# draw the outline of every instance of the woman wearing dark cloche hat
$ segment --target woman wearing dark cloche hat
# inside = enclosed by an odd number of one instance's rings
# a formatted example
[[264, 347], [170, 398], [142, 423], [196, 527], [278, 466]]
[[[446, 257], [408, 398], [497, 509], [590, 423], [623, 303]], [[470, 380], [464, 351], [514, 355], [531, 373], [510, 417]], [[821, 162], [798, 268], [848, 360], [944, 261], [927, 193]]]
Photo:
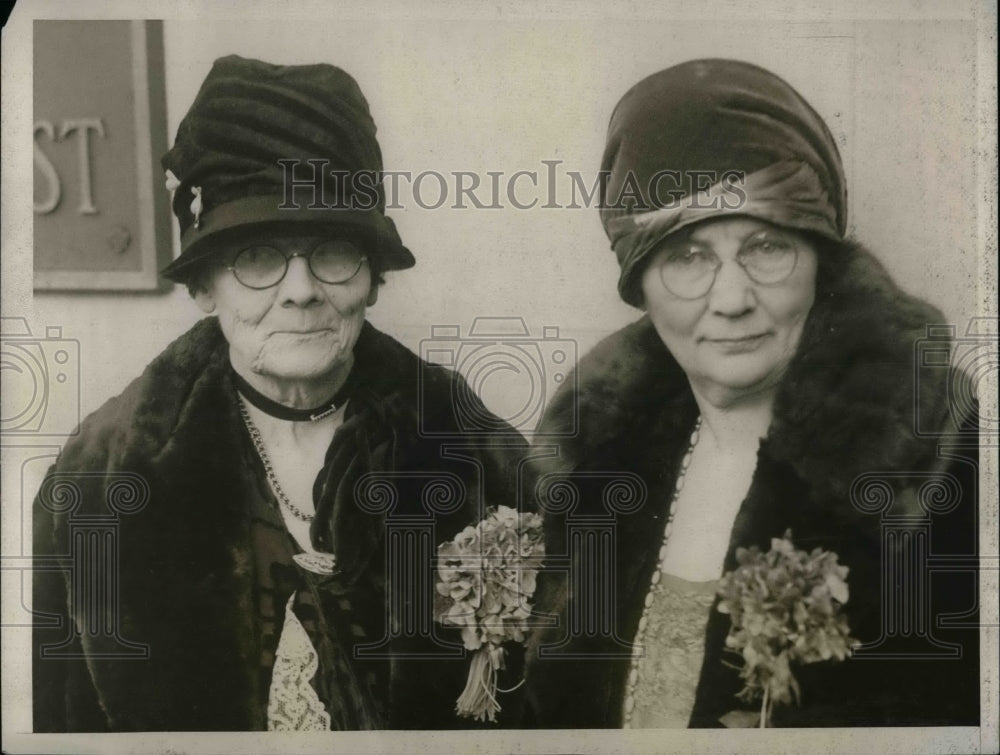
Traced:
[[[382, 158], [367, 103], [353, 78], [333, 65], [282, 66], [231, 56], [215, 62], [162, 162], [181, 232], [181, 254], [162, 274], [185, 285], [207, 317], [165, 349], [127, 389], [86, 419], [46, 479], [73, 480], [79, 504], [68, 513], [52, 486], [43, 485], [34, 508], [35, 556], [69, 553], [74, 518], [102, 515], [117, 479], [143, 479], [149, 501], [120, 521], [115, 605], [120, 632], [92, 631], [108, 618], [80, 595], [71, 570], [35, 572], [34, 610], [62, 620], [34, 630], [34, 731], [321, 730], [456, 727], [454, 707], [469, 668], [457, 631], [432, 624], [432, 548], [480, 518], [483, 507], [511, 502], [520, 436], [482, 406], [457, 374], [427, 363], [365, 321], [385, 271], [410, 268], [415, 262], [387, 215], [380, 185]], [[458, 392], [492, 423], [494, 438], [483, 437], [460, 458], [447, 457], [441, 446], [461, 434], [451, 399]], [[445, 500], [427, 488], [441, 482], [450, 491]]]
[[[975, 569], [930, 574], [932, 558], [976, 555], [977, 414], [967, 376], [954, 369], [923, 370], [915, 360], [915, 342], [942, 318], [936, 309], [900, 290], [870, 252], [847, 239], [847, 187], [835, 140], [813, 108], [784, 80], [748, 62], [693, 60], [653, 74], [628, 90], [611, 115], [603, 161], [601, 218], [620, 266], [619, 294], [646, 315], [593, 348], [549, 406], [536, 438], [560, 437], [559, 453], [540, 456], [538, 503], [546, 512], [546, 554], [572, 565], [540, 576], [535, 610], [548, 619], [527, 645], [525, 725], [544, 727], [654, 728], [744, 726], [886, 726], [979, 725], [977, 596]], [[966, 442], [940, 452], [941, 439]]]

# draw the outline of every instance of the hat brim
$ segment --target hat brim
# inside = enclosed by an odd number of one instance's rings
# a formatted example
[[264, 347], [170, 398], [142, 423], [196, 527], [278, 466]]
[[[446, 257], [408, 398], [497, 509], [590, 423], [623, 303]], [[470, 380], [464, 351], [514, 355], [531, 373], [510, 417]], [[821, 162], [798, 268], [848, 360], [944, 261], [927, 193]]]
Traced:
[[391, 220], [376, 209], [368, 210], [325, 208], [311, 209], [305, 206], [282, 209], [285, 198], [280, 196], [254, 196], [221, 205], [200, 217], [197, 227], [193, 224], [181, 234], [181, 255], [159, 272], [164, 277], [182, 284], [213, 253], [215, 246], [207, 242], [225, 233], [262, 226], [286, 226], [314, 230], [338, 228], [362, 235], [369, 243], [369, 253], [377, 257], [382, 270], [401, 270], [415, 266], [415, 260], [411, 252], [402, 244]]

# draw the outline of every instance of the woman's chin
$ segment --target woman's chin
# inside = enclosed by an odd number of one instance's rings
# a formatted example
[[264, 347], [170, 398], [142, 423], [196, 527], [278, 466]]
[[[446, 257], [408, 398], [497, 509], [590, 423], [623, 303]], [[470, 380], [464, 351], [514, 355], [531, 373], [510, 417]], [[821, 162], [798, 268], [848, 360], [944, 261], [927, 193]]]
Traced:
[[325, 378], [337, 370], [338, 366], [346, 363], [339, 350], [324, 350], [319, 353], [303, 353], [302, 349], [272, 352], [266, 358], [255, 365], [255, 372], [275, 380], [294, 382], [315, 380]]
[[730, 369], [717, 369], [702, 375], [697, 381], [702, 387], [721, 399], [726, 403], [730, 403], [775, 389], [780, 379], [783, 370], [768, 369], [759, 365], [738, 363], [730, 365]]

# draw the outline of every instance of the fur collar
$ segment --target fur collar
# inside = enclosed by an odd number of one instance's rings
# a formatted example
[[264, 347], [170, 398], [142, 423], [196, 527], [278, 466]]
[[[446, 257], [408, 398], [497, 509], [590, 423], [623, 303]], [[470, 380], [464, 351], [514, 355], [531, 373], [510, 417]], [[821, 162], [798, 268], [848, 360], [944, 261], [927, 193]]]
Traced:
[[[899, 290], [879, 263], [861, 247], [848, 247], [834, 282], [817, 299], [807, 321], [800, 346], [779, 389], [771, 429], [762, 449], [776, 461], [789, 463], [819, 498], [844, 498], [857, 474], [872, 468], [896, 474], [923, 468], [934, 458], [935, 439], [914, 433], [917, 411], [924, 427], [941, 427], [948, 417], [948, 370], [936, 370], [916, 377], [914, 342], [943, 317], [935, 308]], [[602, 340], [581, 362], [568, 388], [555, 398], [538, 436], [560, 435], [560, 457], [555, 471], [568, 471], [618, 459], [637, 429], [642, 427], [643, 445], [685, 437], [697, 413], [686, 376], [662, 343], [647, 316]]]

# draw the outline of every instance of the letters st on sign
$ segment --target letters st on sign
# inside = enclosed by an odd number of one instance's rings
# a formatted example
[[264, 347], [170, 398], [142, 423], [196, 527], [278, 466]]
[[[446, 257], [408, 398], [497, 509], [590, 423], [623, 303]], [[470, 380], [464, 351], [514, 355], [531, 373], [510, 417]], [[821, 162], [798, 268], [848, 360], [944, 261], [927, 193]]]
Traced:
[[167, 149], [162, 22], [153, 21], [41, 21], [34, 21], [33, 134], [34, 164], [34, 285], [36, 290], [86, 290], [151, 291], [169, 288], [156, 274], [171, 258], [169, 202], [158, 160]]

